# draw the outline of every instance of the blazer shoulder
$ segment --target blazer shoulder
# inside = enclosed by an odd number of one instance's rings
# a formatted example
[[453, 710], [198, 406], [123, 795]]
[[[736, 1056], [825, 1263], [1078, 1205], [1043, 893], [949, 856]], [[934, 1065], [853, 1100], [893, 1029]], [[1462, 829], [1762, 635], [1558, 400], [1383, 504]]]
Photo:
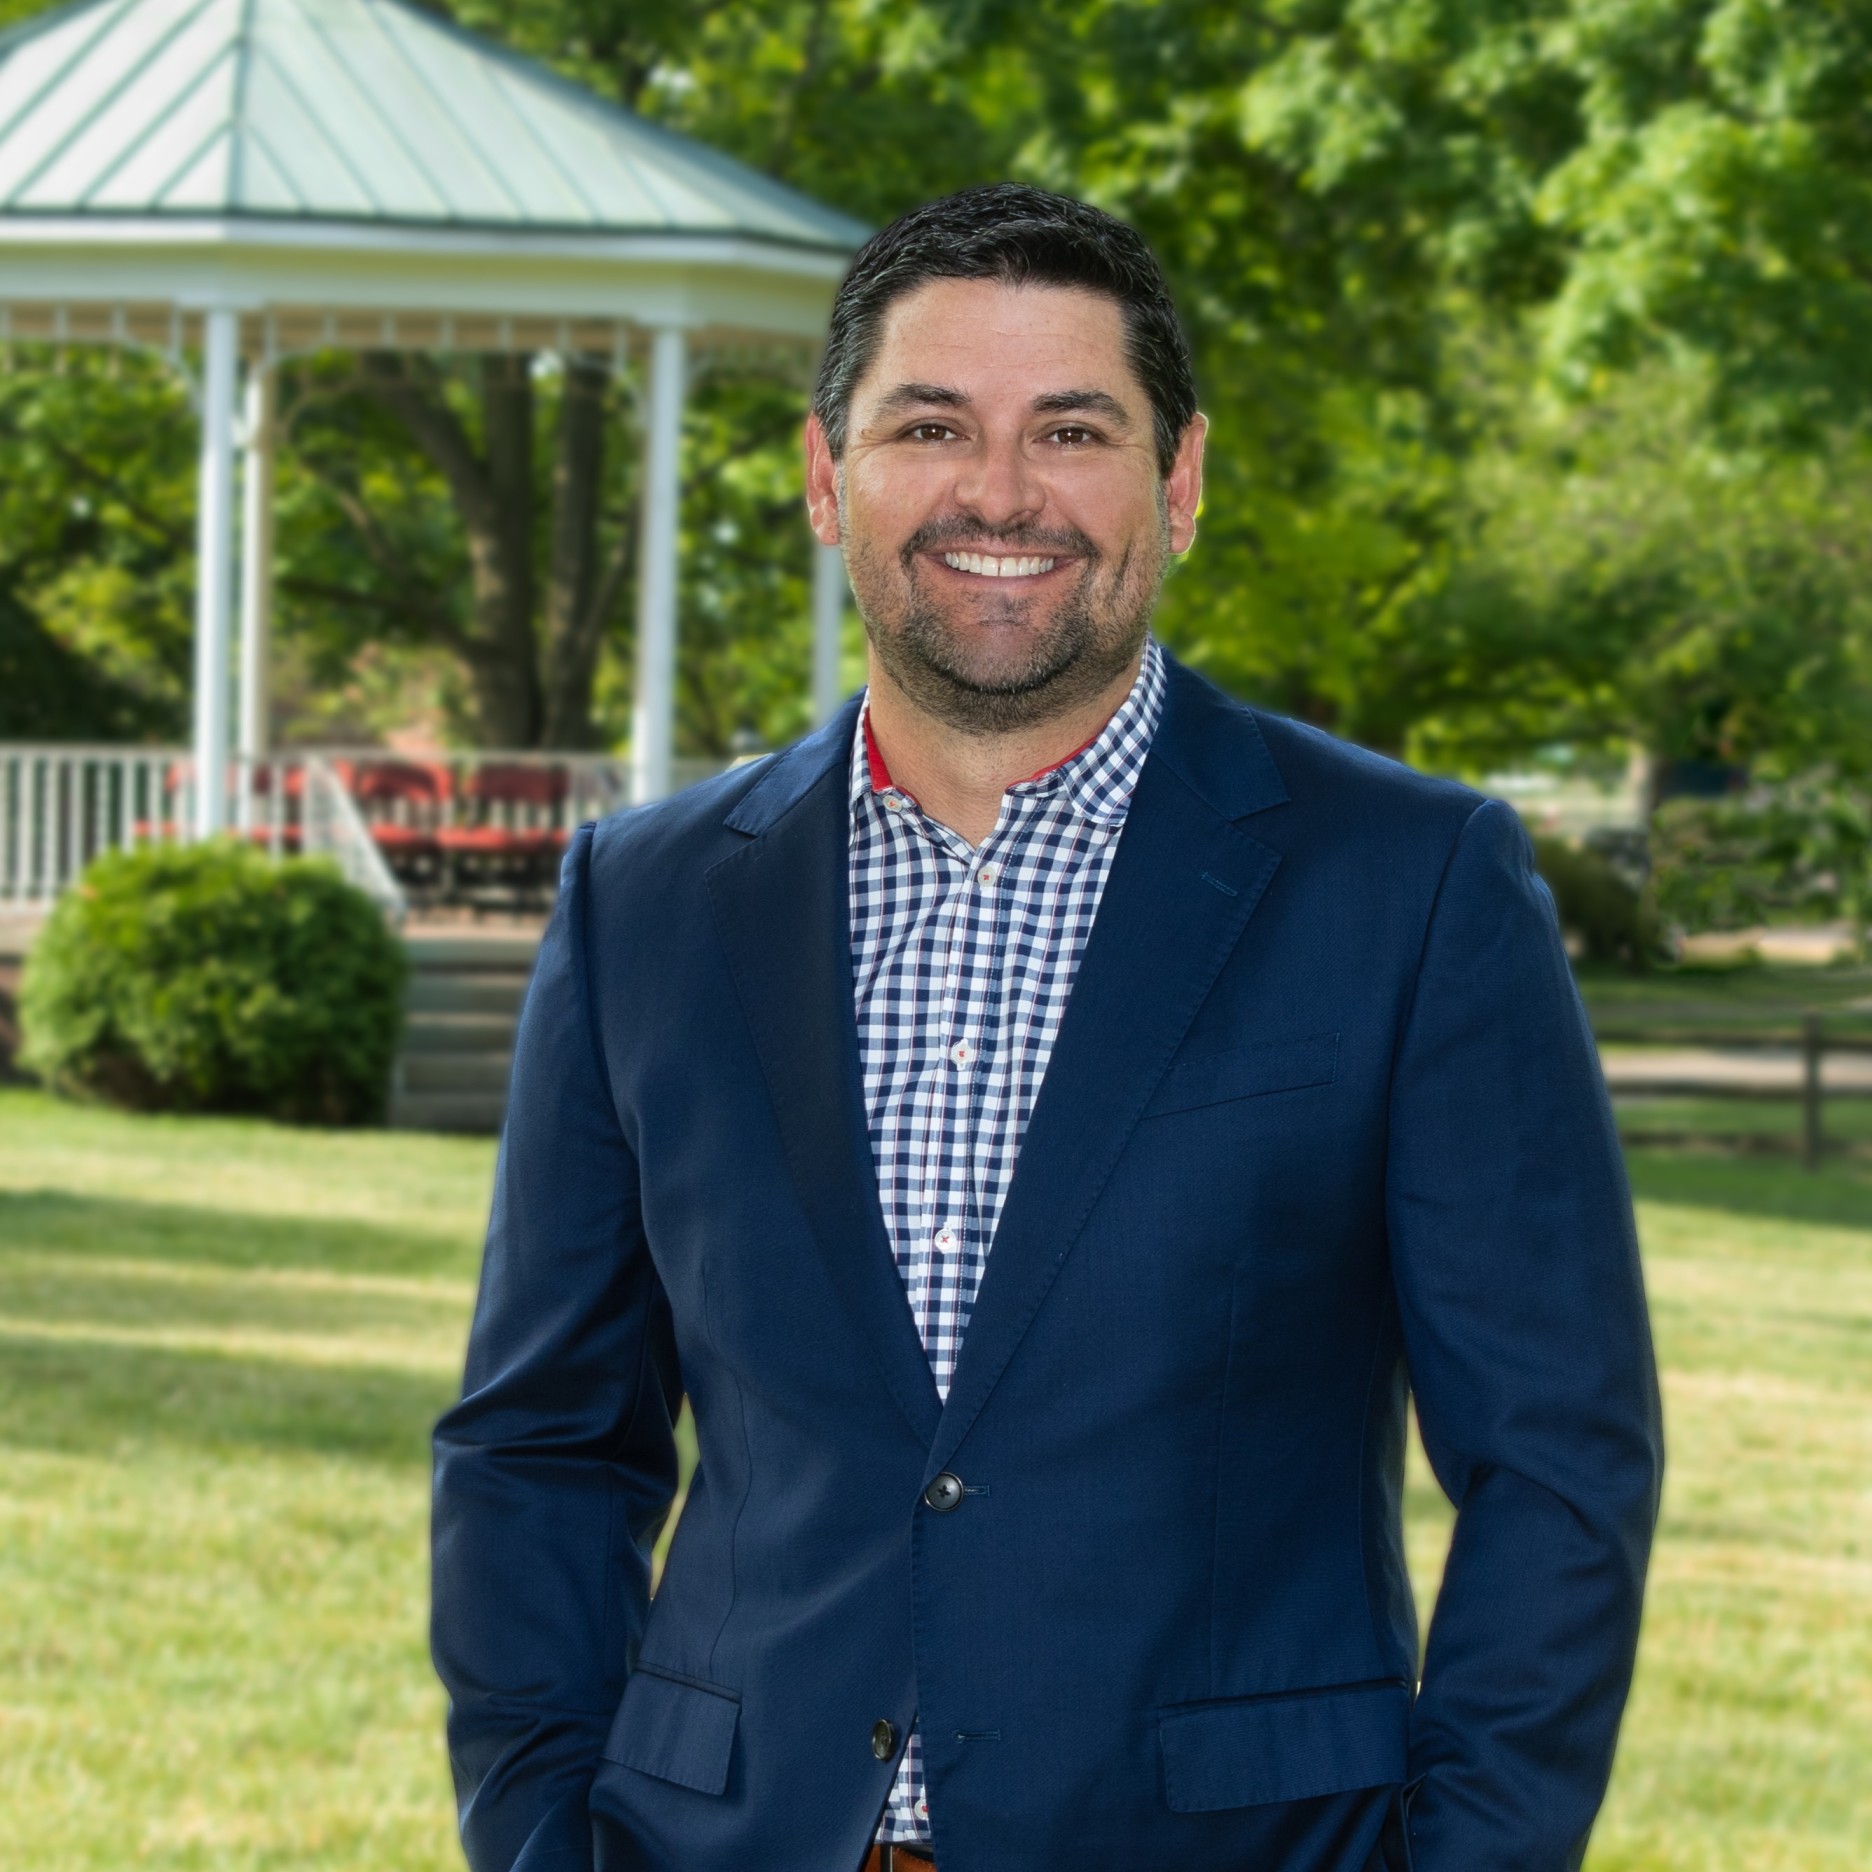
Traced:
[[837, 769], [842, 773], [858, 708], [854, 699], [818, 730], [780, 750], [731, 768], [665, 798], [613, 813], [595, 823], [590, 836], [589, 877], [594, 900], [602, 906], [628, 901], [671, 902], [673, 893], [698, 886], [709, 867], [782, 818]]
[[1465, 783], [1422, 773], [1399, 761], [1346, 742], [1314, 726], [1258, 709], [1250, 710], [1293, 802], [1304, 811], [1393, 840], [1401, 834], [1449, 844], [1490, 799]]
[[590, 826], [589, 888], [602, 900], [618, 889], [664, 888], [675, 878], [710, 860], [715, 849], [736, 842], [724, 829], [724, 820], [754, 783], [763, 761], [715, 775], [666, 798], [612, 812]]

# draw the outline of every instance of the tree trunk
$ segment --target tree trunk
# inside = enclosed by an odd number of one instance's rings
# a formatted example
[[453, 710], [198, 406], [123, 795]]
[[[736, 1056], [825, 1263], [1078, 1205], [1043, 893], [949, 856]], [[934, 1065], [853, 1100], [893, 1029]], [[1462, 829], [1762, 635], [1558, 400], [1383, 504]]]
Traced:
[[479, 450], [449, 405], [433, 370], [379, 353], [365, 358], [365, 381], [447, 480], [468, 548], [472, 586], [472, 626], [455, 641], [472, 675], [481, 737], [487, 746], [574, 749], [593, 745], [592, 702], [595, 672], [610, 620], [634, 569], [636, 530], [627, 514], [611, 552], [601, 560], [599, 543], [606, 433], [612, 406], [609, 369], [589, 360], [567, 359], [555, 450], [543, 618], [535, 618], [539, 584], [535, 577], [534, 401], [530, 356], [492, 353], [479, 360], [483, 439]]
[[476, 634], [482, 654], [475, 658], [474, 674], [478, 709], [486, 739], [495, 745], [522, 748], [536, 746], [542, 721], [535, 631], [532, 544], [534, 520], [533, 449], [534, 405], [530, 355], [492, 353], [482, 359], [482, 398], [488, 503], [477, 517], [464, 512], [474, 573]]
[[595, 671], [611, 603], [599, 607], [601, 576], [598, 561], [598, 523], [608, 417], [609, 371], [584, 359], [566, 358], [552, 486], [552, 511], [544, 619], [545, 628], [541, 743], [548, 748], [573, 749], [593, 745], [592, 700]]

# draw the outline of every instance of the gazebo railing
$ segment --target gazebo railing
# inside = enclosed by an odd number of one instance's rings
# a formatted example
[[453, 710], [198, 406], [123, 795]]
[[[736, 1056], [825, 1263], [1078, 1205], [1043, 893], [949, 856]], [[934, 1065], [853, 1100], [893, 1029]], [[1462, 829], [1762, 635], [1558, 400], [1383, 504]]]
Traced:
[[175, 751], [108, 746], [0, 744], [0, 901], [39, 903], [52, 901], [104, 850], [179, 839], [193, 814], [187, 761]]
[[[633, 803], [633, 778], [629, 761], [608, 755], [509, 750], [407, 754], [377, 747], [290, 749], [267, 759], [229, 761], [226, 823], [276, 856], [319, 848], [314, 838], [344, 839], [332, 788], [393, 884], [399, 837], [415, 829], [431, 832], [493, 831], [564, 839], [573, 827]], [[194, 764], [186, 749], [65, 743], [0, 743], [0, 904], [47, 906], [105, 850], [188, 842], [195, 819]], [[719, 770], [720, 762], [681, 759], [673, 764], [676, 785], [689, 785]], [[389, 784], [394, 775], [428, 775], [428, 791]], [[313, 781], [315, 763], [330, 782]]]

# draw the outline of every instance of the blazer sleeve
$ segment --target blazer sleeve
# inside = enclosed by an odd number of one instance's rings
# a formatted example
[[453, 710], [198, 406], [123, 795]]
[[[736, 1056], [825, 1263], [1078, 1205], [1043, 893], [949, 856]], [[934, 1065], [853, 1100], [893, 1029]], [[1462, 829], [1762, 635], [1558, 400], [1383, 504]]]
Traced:
[[448, 1735], [464, 1845], [472, 1872], [570, 1872], [592, 1861], [586, 1794], [648, 1611], [650, 1550], [676, 1488], [673, 1419], [681, 1394], [668, 1307], [644, 1243], [637, 1165], [621, 1131], [591, 1013], [586, 950], [592, 827], [576, 833], [522, 1012], [462, 1399], [437, 1424], [432, 1535], [432, 1651], [449, 1699]]
[[1486, 801], [1471, 815], [1452, 850], [1437, 897], [1395, 1066], [1386, 1195], [1393, 1273], [1425, 1450], [1458, 1515], [1412, 1720], [1405, 1813], [1413, 1872], [1474, 1872], [1495, 1866], [1549, 1872], [1578, 1867], [1605, 1789], [1633, 1664], [1662, 1467], [1660, 1407], [1629, 1192], [1594, 1044], [1562, 947], [1550, 896], [1532, 870], [1527, 838], [1511, 809]]

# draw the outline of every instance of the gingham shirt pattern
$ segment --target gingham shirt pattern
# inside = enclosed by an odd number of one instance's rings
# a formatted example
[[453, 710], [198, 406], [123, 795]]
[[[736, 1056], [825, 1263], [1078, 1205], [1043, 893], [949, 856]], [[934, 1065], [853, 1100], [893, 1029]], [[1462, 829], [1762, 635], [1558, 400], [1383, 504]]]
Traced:
[[[868, 1125], [888, 1237], [939, 1392], [945, 1401], [1024, 1136], [1163, 705], [1163, 653], [1149, 640], [1133, 688], [1098, 736], [1066, 762], [1006, 791], [994, 831], [977, 848], [928, 816], [897, 786], [874, 788], [865, 710], [860, 712], [850, 764], [849, 906], [857, 1029]], [[919, 1734], [912, 1732], [877, 1835], [880, 1840], [929, 1840]]]

